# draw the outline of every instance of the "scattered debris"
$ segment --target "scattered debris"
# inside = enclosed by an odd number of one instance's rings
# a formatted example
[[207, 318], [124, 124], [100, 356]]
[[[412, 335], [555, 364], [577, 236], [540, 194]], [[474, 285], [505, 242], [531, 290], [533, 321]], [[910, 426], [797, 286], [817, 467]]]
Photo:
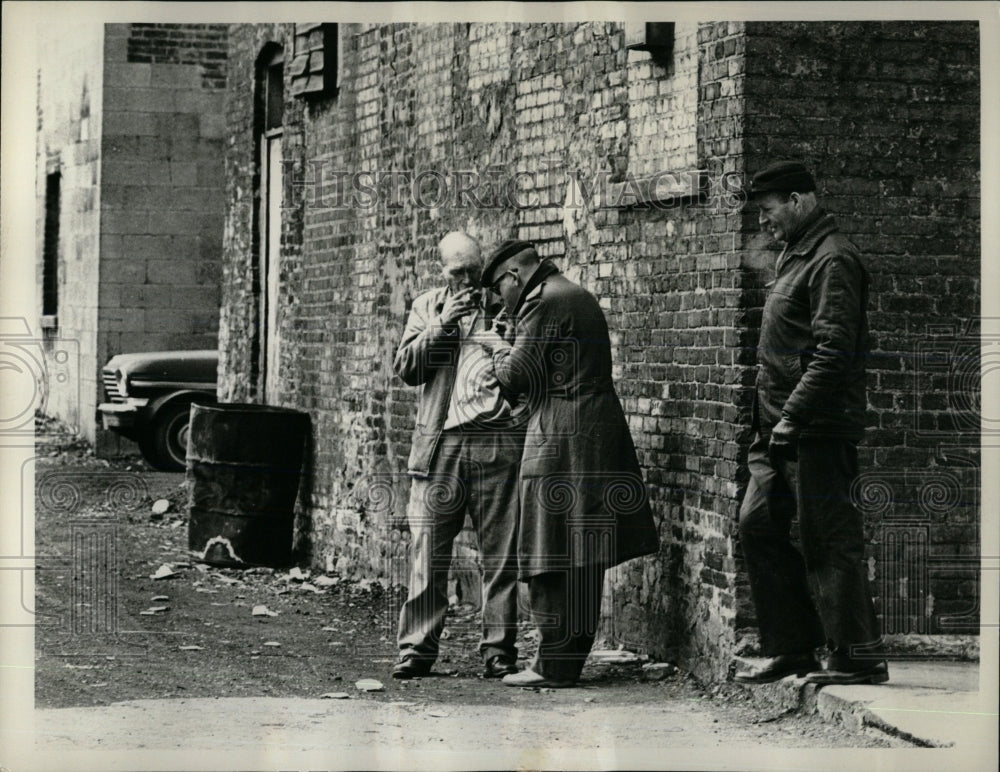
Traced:
[[281, 647], [281, 643], [276, 641], [267, 641], [262, 644], [263, 646], [268, 647]]
[[199, 651], [203, 650], [203, 647], [196, 645], [186, 645], [178, 647], [180, 651]]
[[590, 656], [596, 664], [630, 664], [640, 662], [648, 661], [649, 657], [646, 655], [642, 655], [622, 649], [617, 649], [613, 650], [596, 650], [590, 652]]
[[451, 715], [447, 712], [442, 710], [432, 710], [428, 711], [427, 715], [433, 717], [448, 717]]
[[168, 610], [168, 606], [154, 606], [139, 612], [140, 615], [156, 615], [165, 611]]
[[212, 577], [217, 579], [222, 582], [227, 584], [232, 585], [240, 584], [242, 582], [239, 579], [221, 574], [213, 573]]
[[151, 508], [152, 517], [155, 519], [159, 519], [171, 509], [171, 502], [167, 499], [161, 498], [154, 502]]
[[291, 569], [286, 577], [287, 580], [302, 582], [309, 578], [309, 572], [303, 573], [300, 568], [296, 566]]
[[169, 564], [162, 564], [150, 578], [154, 580], [158, 580], [170, 578], [178, 575]]
[[355, 685], [357, 689], [367, 692], [380, 691], [384, 691], [384, 685], [379, 681], [375, 679], [362, 679], [357, 681]]
[[325, 594], [325, 591], [320, 589], [314, 585], [307, 582], [303, 582], [298, 589], [311, 591], [316, 594]]
[[339, 577], [333, 577], [325, 575], [320, 575], [313, 580], [314, 584], [321, 587], [329, 587], [338, 584], [340, 581]]
[[645, 679], [658, 681], [677, 674], [679, 672], [677, 667], [671, 663], [647, 663], [642, 666], [642, 674]]
[[169, 601], [169, 596], [161, 595], [157, 595], [150, 598], [154, 602], [165, 601]]
[[350, 697], [348, 693], [344, 692], [332, 692], [328, 693], [321, 694], [321, 699], [349, 699]]
[[273, 617], [278, 616], [278, 612], [272, 611], [268, 609], [266, 605], [255, 605], [252, 610], [252, 616], [258, 617], [262, 616], [266, 616]]

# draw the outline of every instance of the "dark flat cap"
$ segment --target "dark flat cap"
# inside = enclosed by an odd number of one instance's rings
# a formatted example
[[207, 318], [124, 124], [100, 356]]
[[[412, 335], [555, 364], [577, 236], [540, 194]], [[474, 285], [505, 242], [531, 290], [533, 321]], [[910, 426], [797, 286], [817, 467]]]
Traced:
[[751, 197], [774, 192], [786, 193], [795, 192], [804, 193], [816, 190], [816, 185], [813, 177], [803, 164], [791, 161], [780, 161], [769, 166], [755, 174], [751, 181], [748, 192]]
[[530, 242], [513, 239], [503, 241], [492, 252], [481, 274], [481, 282], [483, 286], [488, 287], [493, 283], [493, 275], [498, 266], [508, 259], [528, 250], [535, 252], [535, 246]]

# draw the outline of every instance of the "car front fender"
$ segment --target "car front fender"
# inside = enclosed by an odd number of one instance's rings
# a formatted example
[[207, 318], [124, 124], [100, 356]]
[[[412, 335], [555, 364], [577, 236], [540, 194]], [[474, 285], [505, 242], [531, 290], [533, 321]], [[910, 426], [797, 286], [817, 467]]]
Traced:
[[200, 390], [184, 389], [166, 393], [151, 400], [144, 412], [144, 421], [152, 424], [163, 409], [178, 402], [196, 402], [200, 404], [214, 404], [217, 400], [216, 395]]

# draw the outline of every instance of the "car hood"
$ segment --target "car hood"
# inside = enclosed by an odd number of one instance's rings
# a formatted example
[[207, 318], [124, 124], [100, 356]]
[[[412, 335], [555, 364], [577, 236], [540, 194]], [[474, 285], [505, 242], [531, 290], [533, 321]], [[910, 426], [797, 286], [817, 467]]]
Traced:
[[120, 354], [110, 359], [104, 369], [119, 370], [131, 378], [140, 377], [146, 379], [195, 381], [209, 383], [215, 383], [217, 377], [218, 355], [217, 350], [197, 350], [193, 351], [173, 351]]

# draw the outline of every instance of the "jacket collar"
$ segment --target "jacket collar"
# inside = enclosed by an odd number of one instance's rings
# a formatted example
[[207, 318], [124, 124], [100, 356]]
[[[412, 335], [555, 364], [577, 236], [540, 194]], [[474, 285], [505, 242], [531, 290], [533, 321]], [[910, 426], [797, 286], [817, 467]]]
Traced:
[[526, 283], [521, 292], [512, 315], [516, 315], [519, 311], [527, 297], [527, 295], [546, 279], [551, 276], [559, 273], [559, 270], [553, 262], [549, 259], [544, 259]]
[[820, 242], [837, 228], [834, 218], [821, 207], [817, 207], [803, 223], [799, 230], [781, 253], [777, 262], [776, 271], [792, 256], [805, 256], [814, 251]]

